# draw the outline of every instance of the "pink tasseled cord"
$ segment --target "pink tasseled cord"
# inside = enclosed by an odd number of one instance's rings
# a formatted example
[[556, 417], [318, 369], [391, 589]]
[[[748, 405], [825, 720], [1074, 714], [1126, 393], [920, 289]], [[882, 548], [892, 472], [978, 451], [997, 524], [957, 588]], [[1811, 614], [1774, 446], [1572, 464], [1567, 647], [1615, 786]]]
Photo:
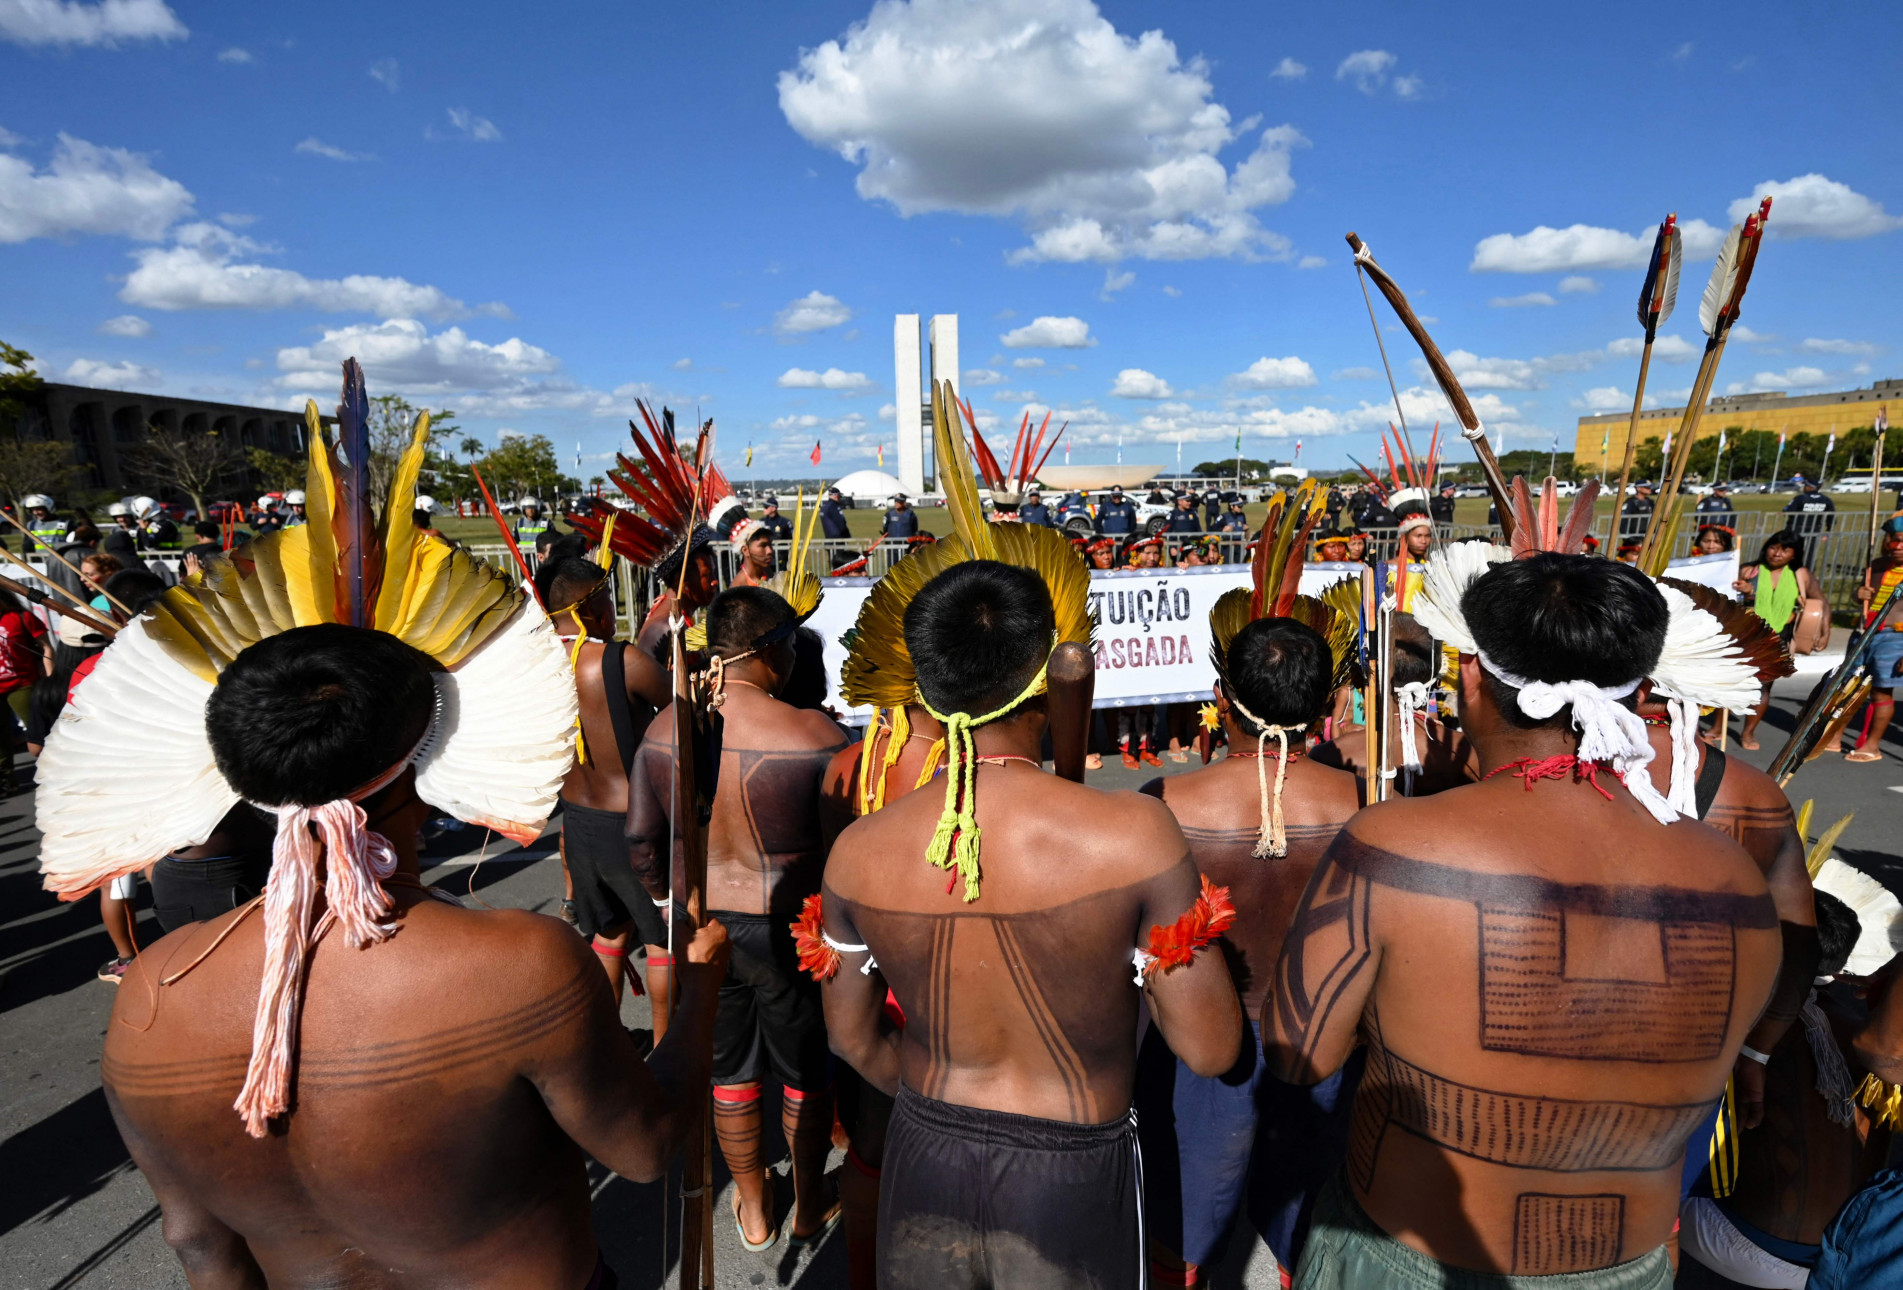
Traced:
[[[360, 949], [389, 938], [395, 926], [382, 922], [395, 908], [380, 884], [394, 873], [399, 860], [387, 838], [367, 830], [365, 813], [354, 801], [339, 799], [315, 807], [287, 806], [279, 808], [272, 869], [264, 900], [264, 961], [250, 1059], [244, 1085], [234, 1105], [252, 1137], [264, 1137], [270, 1120], [288, 1110], [291, 1067], [296, 1044], [302, 993], [310, 950], [335, 921], [352, 947]], [[325, 914], [312, 926], [318, 891], [317, 865], [325, 860]]]

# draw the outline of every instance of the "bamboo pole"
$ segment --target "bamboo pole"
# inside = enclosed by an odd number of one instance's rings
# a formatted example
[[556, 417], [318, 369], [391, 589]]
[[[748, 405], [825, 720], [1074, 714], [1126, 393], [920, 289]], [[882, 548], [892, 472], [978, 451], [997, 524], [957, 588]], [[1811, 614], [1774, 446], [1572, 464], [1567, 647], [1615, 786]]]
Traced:
[[[83, 584], [95, 590], [129, 618], [136, 616], [130, 608], [107, 592], [105, 588], [84, 575], [80, 570], [50, 547], [42, 543], [41, 548], [48, 556], [57, 561], [81, 580]], [[24, 534], [30, 535], [29, 531], [5, 509], [0, 508], [0, 517]], [[30, 564], [15, 560], [30, 570]], [[40, 577], [39, 570], [33, 570], [35, 576]], [[0, 543], [0, 550], [5, 550], [4, 545]]]
[[1649, 333], [1642, 351], [1642, 358], [1632, 410], [1630, 415], [1621, 471], [1613, 502], [1613, 531], [1611, 541], [1612, 552], [1616, 555], [1619, 538], [1619, 524], [1624, 500], [1635, 461], [1639, 424], [1653, 346], [1653, 338]]

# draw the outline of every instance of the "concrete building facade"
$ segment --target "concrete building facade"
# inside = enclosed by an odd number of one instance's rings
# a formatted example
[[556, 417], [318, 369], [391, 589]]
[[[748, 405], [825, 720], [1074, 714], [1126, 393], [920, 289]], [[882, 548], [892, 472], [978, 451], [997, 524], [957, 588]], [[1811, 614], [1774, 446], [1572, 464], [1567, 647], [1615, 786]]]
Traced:
[[[1782, 391], [1711, 398], [1699, 423], [1697, 439], [1713, 438], [1723, 430], [1800, 434], [1842, 434], [1853, 428], [1872, 425], [1880, 405], [1897, 404], [1903, 415], [1903, 379], [1877, 381], [1870, 387], [1837, 392], [1792, 396]], [[1623, 460], [1630, 419], [1629, 411], [1578, 418], [1575, 451], [1576, 468], [1583, 473], [1617, 470]], [[1654, 437], [1662, 441], [1668, 432], [1676, 432], [1686, 411], [1682, 406], [1644, 410], [1639, 418], [1636, 439], [1641, 446]]]
[[141, 484], [127, 467], [124, 455], [142, 441], [150, 428], [227, 435], [242, 447], [259, 447], [293, 458], [306, 454], [304, 417], [292, 411], [46, 382], [21, 416], [20, 433], [24, 439], [65, 441], [71, 445], [75, 462], [82, 468], [84, 487], [111, 490], [128, 489]]
[[[927, 351], [921, 340], [921, 315], [902, 314], [895, 316], [895, 417], [897, 477], [904, 492], [916, 497], [926, 491], [925, 461], [931, 398], [929, 388], [923, 387]], [[957, 314], [933, 315], [929, 322], [929, 375], [932, 382], [950, 381], [956, 394], [960, 388]]]

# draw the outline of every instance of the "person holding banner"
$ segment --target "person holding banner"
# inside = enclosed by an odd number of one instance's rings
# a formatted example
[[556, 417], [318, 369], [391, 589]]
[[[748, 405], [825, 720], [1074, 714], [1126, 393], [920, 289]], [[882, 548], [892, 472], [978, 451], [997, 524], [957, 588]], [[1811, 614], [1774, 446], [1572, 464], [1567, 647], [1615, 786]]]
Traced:
[[1735, 549], [1735, 530], [1725, 525], [1717, 523], [1702, 523], [1698, 530], [1694, 544], [1695, 553], [1703, 555], [1714, 555], [1727, 553]]
[[[1744, 566], [1734, 586], [1756, 612], [1787, 644], [1793, 641], [1804, 604], [1809, 600], [1823, 601], [1823, 593], [1803, 561], [1804, 539], [1788, 527], [1770, 535], [1763, 543], [1757, 563]], [[1750, 752], [1760, 748], [1755, 734], [1768, 704], [1771, 689], [1766, 685], [1757, 708], [1747, 717], [1740, 735], [1740, 747]]]
[[[1881, 622], [1867, 624], [1865, 630], [1879, 633], [1871, 648], [1873, 684], [1870, 727], [1844, 759], [1848, 762], [1869, 763], [1881, 761], [1881, 743], [1893, 717], [1895, 681], [1903, 671], [1903, 596], [1892, 600]], [[1856, 595], [1868, 614], [1903, 578], [1903, 510], [1884, 522], [1882, 554], [1869, 565]]]

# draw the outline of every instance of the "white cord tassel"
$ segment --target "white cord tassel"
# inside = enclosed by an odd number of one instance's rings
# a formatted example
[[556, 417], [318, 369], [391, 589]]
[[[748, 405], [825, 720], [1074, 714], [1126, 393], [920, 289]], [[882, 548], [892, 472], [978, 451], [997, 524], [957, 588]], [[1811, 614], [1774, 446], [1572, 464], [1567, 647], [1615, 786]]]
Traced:
[[[1286, 856], [1288, 848], [1283, 805], [1283, 795], [1288, 759], [1288, 727], [1263, 722], [1231, 695], [1229, 702], [1244, 717], [1259, 728], [1257, 752], [1260, 828], [1258, 840], [1251, 853], [1255, 858], [1281, 858]], [[1269, 787], [1264, 755], [1267, 741], [1272, 735], [1278, 742], [1277, 767], [1273, 791]]]
[[1670, 716], [1670, 736], [1672, 748], [1672, 762], [1668, 800], [1673, 809], [1680, 814], [1697, 818], [1696, 787], [1698, 706], [1680, 699], [1667, 699], [1667, 705]]
[[1402, 770], [1417, 772], [1423, 768], [1417, 737], [1416, 716], [1426, 710], [1428, 705], [1428, 688], [1425, 682], [1413, 682], [1396, 687], [1395, 692], [1398, 711], [1399, 736]]

